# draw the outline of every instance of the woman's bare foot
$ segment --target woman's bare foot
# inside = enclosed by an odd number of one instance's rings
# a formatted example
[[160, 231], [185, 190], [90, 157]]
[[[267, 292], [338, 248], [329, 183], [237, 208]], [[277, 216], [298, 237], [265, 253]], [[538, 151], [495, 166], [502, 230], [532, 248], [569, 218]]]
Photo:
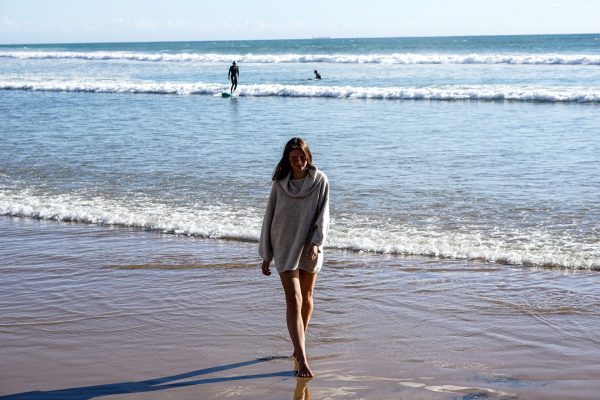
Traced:
[[311, 371], [309, 366], [307, 362], [305, 361], [298, 361], [298, 369], [297, 376], [301, 378], [313, 378], [314, 376], [313, 372]]

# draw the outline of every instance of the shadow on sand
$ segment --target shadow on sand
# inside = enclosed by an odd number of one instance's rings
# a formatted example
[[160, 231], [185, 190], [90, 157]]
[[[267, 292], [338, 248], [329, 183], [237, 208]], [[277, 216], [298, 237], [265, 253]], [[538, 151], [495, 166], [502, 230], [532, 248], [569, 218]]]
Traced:
[[135, 382], [124, 382], [100, 385], [53, 390], [49, 391], [33, 391], [0, 396], [1, 400], [85, 400], [103, 396], [133, 393], [153, 392], [163, 390], [211, 383], [277, 377], [294, 377], [293, 371], [285, 371], [261, 374], [230, 376], [232, 377], [219, 377], [198, 379], [175, 383], [168, 383], [185, 379], [238, 368], [254, 364], [275, 360], [289, 358], [282, 356], [273, 356], [237, 363], [198, 370], [176, 375]]

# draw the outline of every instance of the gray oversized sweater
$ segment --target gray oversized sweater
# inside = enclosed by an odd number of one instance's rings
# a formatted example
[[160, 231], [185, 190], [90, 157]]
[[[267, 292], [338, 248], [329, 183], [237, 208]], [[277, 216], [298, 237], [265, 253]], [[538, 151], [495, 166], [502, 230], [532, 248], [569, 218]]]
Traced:
[[[326, 175], [311, 165], [299, 191], [290, 180], [291, 174], [282, 179], [273, 182], [272, 187], [263, 221], [259, 246], [259, 253], [263, 260], [273, 261], [278, 273], [299, 268], [311, 272], [317, 273], [321, 268], [323, 261], [323, 244], [327, 234], [329, 223], [329, 185]], [[319, 245], [319, 252], [316, 260], [309, 260], [308, 253], [311, 244]]]

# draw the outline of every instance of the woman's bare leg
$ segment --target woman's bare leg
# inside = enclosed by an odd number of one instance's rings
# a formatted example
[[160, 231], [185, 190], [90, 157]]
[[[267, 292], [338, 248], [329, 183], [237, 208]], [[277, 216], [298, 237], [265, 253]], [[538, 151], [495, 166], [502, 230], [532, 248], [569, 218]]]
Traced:
[[[305, 339], [308, 326], [314, 307], [313, 296], [313, 292], [316, 281], [317, 274], [308, 272], [303, 270], [299, 270], [299, 276], [302, 299], [301, 313], [304, 327]], [[298, 372], [299, 366], [294, 353], [293, 355], [294, 359], [294, 371]]]
[[303, 270], [299, 270], [299, 274], [300, 286], [302, 297], [302, 306], [301, 310], [302, 318], [304, 326], [304, 332], [306, 333], [309, 323], [314, 307], [313, 297], [313, 293], [317, 277], [317, 273], [311, 273]]
[[308, 365], [305, 348], [305, 336], [304, 332], [305, 328], [302, 315], [302, 309], [303, 301], [300, 282], [300, 274], [298, 270], [286, 271], [279, 274], [285, 294], [286, 302], [286, 318], [288, 329], [294, 348], [294, 354], [299, 364], [298, 373], [298, 377], [312, 377], [313, 374]]

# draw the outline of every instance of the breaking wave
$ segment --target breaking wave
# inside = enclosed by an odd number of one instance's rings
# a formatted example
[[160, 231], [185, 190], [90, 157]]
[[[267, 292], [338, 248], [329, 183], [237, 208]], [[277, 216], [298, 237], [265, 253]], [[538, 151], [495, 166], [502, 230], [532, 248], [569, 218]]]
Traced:
[[407, 53], [373, 54], [300, 54], [293, 53], [283, 54], [228, 54], [206, 53], [157, 53], [113, 51], [76, 52], [58, 51], [0, 51], [0, 58], [33, 59], [74, 59], [96, 61], [122, 60], [127, 61], [158, 62], [230, 63], [232, 59], [244, 63], [330, 63], [353, 64], [505, 64], [528, 65], [600, 65], [600, 55], [586, 54], [508, 54], [504, 53], [496, 54], [435, 54]]
[[[533, 267], [600, 270], [600, 245], [579, 245], [534, 229], [527, 230], [528, 242], [524, 247], [514, 240], [515, 236], [522, 236], [525, 232], [505, 232], [502, 237], [488, 238], [484, 232], [459, 232], [441, 231], [433, 226], [426, 229], [417, 229], [396, 224], [389, 224], [362, 219], [338, 217], [333, 219], [326, 247], [331, 249], [467, 260]], [[0, 190], [0, 216], [6, 216], [133, 228], [197, 237], [257, 242], [259, 237], [263, 210], [248, 208], [237, 209], [227, 204], [196, 204], [192, 207], [181, 207], [161, 205], [149, 200], [135, 199], [133, 203], [127, 204], [115, 199], [81, 197], [75, 194], [49, 195], [35, 194], [28, 190], [13, 192]]]
[[[238, 96], [247, 97], [306, 97], [399, 100], [424, 100], [457, 101], [465, 100], [486, 101], [564, 102], [591, 103], [600, 103], [600, 88], [549, 86], [545, 87], [498, 85], [444, 86], [418, 87], [365, 87], [267, 84], [241, 85], [236, 92]], [[197, 95], [219, 95], [223, 91], [228, 90], [228, 86], [214, 83], [116, 82], [38, 80], [40, 81], [0, 81], [0, 90], [107, 93]]]

